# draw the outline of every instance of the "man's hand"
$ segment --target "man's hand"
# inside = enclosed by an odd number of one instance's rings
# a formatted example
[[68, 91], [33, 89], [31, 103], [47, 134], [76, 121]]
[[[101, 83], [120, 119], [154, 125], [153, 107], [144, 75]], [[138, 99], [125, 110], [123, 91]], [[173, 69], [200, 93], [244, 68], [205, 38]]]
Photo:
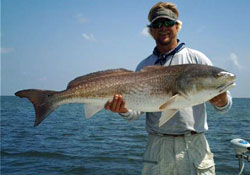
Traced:
[[125, 101], [124, 101], [122, 96], [117, 94], [115, 96], [114, 94], [113, 100], [111, 102], [109, 101], [104, 105], [106, 106], [104, 106], [106, 110], [109, 110], [113, 112], [120, 113], [125, 113], [129, 111], [127, 110], [129, 109], [125, 108]]
[[227, 100], [227, 92], [225, 92], [211, 99], [210, 102], [211, 104], [217, 106], [218, 107], [222, 107], [226, 105], [228, 101]]

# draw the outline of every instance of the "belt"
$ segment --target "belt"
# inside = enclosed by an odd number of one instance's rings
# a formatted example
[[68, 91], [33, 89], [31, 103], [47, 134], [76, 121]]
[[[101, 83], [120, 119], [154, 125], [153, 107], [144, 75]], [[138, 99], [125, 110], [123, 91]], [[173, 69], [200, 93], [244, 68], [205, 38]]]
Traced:
[[199, 133], [195, 131], [191, 131], [183, 134], [165, 134], [157, 133], [156, 135], [162, 136], [166, 136], [179, 137], [190, 136], [194, 135], [199, 134]]

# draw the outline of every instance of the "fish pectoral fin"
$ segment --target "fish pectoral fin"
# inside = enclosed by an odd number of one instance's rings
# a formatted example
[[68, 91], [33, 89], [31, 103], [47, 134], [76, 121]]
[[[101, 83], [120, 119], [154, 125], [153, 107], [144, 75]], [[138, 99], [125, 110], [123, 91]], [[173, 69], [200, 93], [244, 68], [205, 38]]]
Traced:
[[176, 109], [167, 109], [169, 110], [165, 110], [163, 111], [159, 120], [159, 127], [160, 127], [168, 121], [175, 115], [178, 110]]
[[171, 105], [179, 101], [180, 99], [181, 101], [182, 96], [178, 94], [177, 94], [173, 96], [163, 104], [158, 108], [161, 110], [169, 109]]
[[88, 119], [91, 117], [96, 113], [101, 110], [104, 106], [105, 105], [95, 104], [84, 104], [85, 117]]

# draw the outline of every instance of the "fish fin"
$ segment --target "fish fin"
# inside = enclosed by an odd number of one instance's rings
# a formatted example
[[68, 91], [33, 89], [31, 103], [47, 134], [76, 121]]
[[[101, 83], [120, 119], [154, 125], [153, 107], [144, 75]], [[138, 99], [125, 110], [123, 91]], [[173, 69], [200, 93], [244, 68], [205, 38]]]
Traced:
[[34, 107], [35, 111], [36, 117], [35, 121], [34, 126], [38, 126], [50, 113], [54, 111], [57, 106], [55, 105], [51, 105], [48, 100], [49, 97], [59, 92], [54, 91], [40, 90], [33, 89], [26, 89], [28, 90], [24, 90], [16, 92], [15, 95], [22, 98], [28, 98], [32, 103]]
[[117, 69], [111, 69], [103, 71], [100, 71], [92, 73], [78, 77], [68, 83], [67, 89], [70, 89], [76, 87], [81, 84], [89, 82], [92, 80], [101, 79], [105, 77], [112, 76], [115, 74], [115, 75], [120, 74], [125, 74], [132, 73], [133, 71], [121, 68]]
[[84, 104], [85, 116], [87, 119], [88, 119], [94, 115], [96, 113], [101, 110], [104, 106], [105, 105], [95, 104]]
[[175, 115], [178, 110], [176, 109], [167, 109], [169, 110], [165, 110], [163, 111], [159, 120], [159, 127], [160, 127], [168, 121]]
[[161, 110], [168, 109], [171, 104], [175, 103], [175, 102], [180, 100], [182, 97], [181, 95], [177, 94], [173, 96], [158, 108]]

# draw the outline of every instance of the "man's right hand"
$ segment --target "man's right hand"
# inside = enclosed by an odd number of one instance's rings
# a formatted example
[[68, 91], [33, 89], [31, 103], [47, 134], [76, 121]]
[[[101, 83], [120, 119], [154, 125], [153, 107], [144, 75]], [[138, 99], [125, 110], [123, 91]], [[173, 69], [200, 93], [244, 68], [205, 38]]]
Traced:
[[109, 101], [104, 105], [106, 106], [104, 106], [106, 110], [109, 110], [116, 113], [125, 113], [129, 111], [127, 110], [129, 109], [125, 108], [125, 101], [124, 101], [122, 96], [117, 94], [115, 96], [114, 94], [113, 100], [111, 102]]

